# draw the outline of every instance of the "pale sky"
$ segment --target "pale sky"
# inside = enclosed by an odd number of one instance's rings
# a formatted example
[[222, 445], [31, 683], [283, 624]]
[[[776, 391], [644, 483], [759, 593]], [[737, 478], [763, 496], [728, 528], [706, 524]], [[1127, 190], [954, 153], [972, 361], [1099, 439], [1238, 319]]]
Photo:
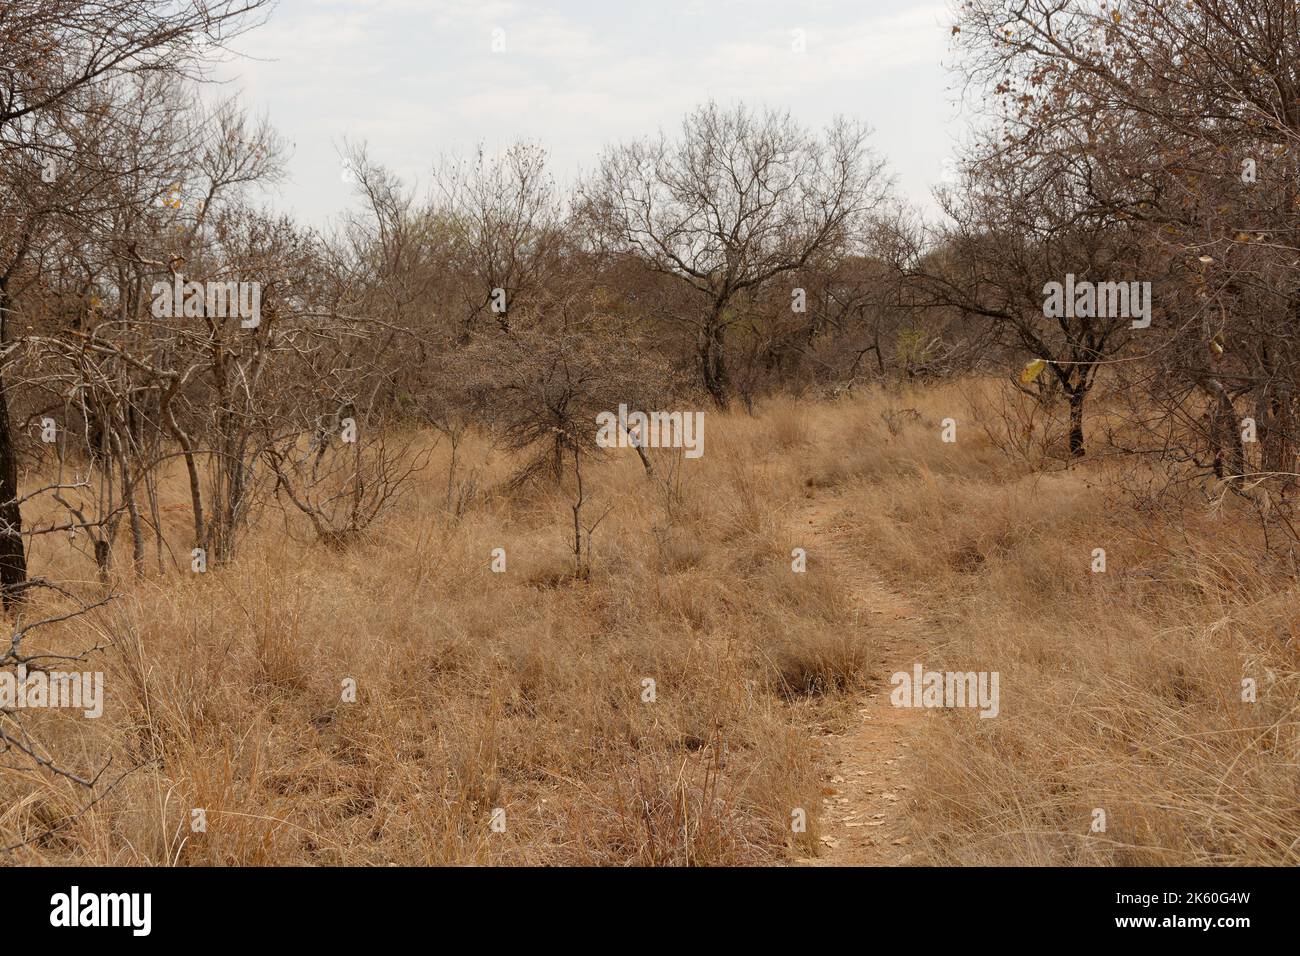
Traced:
[[[606, 143], [676, 129], [685, 113], [708, 98], [787, 108], [804, 124], [820, 127], [838, 113], [864, 120], [873, 128], [872, 146], [887, 159], [901, 196], [930, 208], [929, 194], [965, 129], [950, 63], [950, 12], [945, 0], [794, 0], [699, 0], [520, 2], [491, 0], [280, 0], [267, 23], [232, 45], [244, 57], [227, 59], [213, 74], [224, 82], [221, 93], [237, 92], [253, 113], [266, 113], [292, 149], [287, 180], [268, 201], [319, 227], [355, 201], [341, 175], [338, 148], [345, 138], [367, 142], [373, 159], [424, 186], [439, 155], [470, 152], [479, 141], [495, 152], [521, 137], [540, 141], [549, 149], [555, 178], [564, 185], [591, 166]], [[806, 52], [793, 49], [801, 35]]]

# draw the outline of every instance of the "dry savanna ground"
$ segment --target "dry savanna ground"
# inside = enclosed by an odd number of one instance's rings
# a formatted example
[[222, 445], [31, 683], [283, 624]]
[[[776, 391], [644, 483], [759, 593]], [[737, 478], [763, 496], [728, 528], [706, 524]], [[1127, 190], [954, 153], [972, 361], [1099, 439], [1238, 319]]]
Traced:
[[[89, 617], [35, 632], [28, 650], [105, 644], [87, 666], [106, 672], [106, 714], [95, 721], [64, 711], [25, 713], [24, 725], [67, 766], [135, 770], [93, 802], [81, 786], [10, 760], [0, 771], [0, 842], [18, 864], [777, 864], [799, 861], [929, 864], [1300, 864], [1298, 586], [1292, 571], [1259, 561], [1253, 519], [1230, 500], [1215, 506], [1195, 488], [1155, 502], [1141, 477], [1097, 459], [1035, 468], [1005, 455], [989, 435], [992, 384], [974, 382], [821, 401], [774, 399], [750, 415], [707, 412], [704, 457], [690, 462], [657, 453], [659, 481], [648, 481], [633, 451], [616, 451], [585, 474], [593, 531], [589, 578], [572, 576], [570, 490], [538, 486], [507, 493], [502, 483], [517, 464], [481, 438], [465, 449], [453, 496], [468, 501], [459, 518], [447, 510], [446, 447], [368, 540], [343, 551], [318, 545], [297, 521], [264, 514], [232, 566], [190, 573], [181, 476], [167, 487], [179, 571], [120, 582], [121, 597]], [[929, 669], [1000, 672], [1000, 715], [989, 720], [970, 710], [911, 711], [884, 735], [861, 732], [868, 719], [890, 720], [888, 676], [917, 662]], [[61, 541], [37, 540], [33, 571], [91, 582], [91, 567]], [[957, 420], [957, 442], [940, 441], [942, 419]], [[792, 571], [793, 548], [807, 550], [807, 572]], [[1093, 549], [1106, 549], [1106, 572], [1092, 573]], [[506, 571], [491, 571], [492, 549], [505, 548]], [[1257, 682], [1257, 700], [1242, 701], [1243, 678]], [[204, 809], [206, 831], [192, 830], [192, 809]], [[356, 702], [342, 699], [346, 680], [356, 681]]]

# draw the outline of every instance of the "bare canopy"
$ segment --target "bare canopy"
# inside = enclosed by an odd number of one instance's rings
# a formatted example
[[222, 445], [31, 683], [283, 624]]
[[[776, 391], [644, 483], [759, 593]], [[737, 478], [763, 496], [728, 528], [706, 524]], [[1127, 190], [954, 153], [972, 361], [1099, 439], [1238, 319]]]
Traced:
[[783, 276], [797, 271], [818, 254], [845, 247], [861, 230], [864, 218], [882, 202], [888, 185], [881, 162], [867, 148], [865, 126], [839, 118], [818, 137], [780, 110], [752, 111], [742, 104], [726, 109], [711, 101], [685, 117], [679, 139], [664, 135], [614, 146], [605, 152], [594, 178], [583, 188], [583, 205], [597, 236], [615, 251], [638, 257], [648, 268], [678, 278], [699, 294], [699, 307], [677, 318], [695, 333], [696, 354], [703, 383], [719, 406], [726, 405], [730, 392], [725, 347], [732, 302]]

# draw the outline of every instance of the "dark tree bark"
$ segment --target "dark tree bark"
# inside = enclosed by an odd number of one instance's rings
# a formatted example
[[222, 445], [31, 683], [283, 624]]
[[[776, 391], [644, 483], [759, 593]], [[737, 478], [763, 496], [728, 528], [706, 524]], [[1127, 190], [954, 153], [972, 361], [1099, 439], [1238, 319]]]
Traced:
[[1071, 457], [1081, 457], [1085, 455], [1084, 432], [1084, 407], [1088, 389], [1083, 385], [1078, 385], [1069, 392], [1069, 449]]
[[698, 354], [703, 382], [719, 409], [727, 409], [730, 397], [730, 385], [725, 356], [724, 327], [718, 324], [711, 323], [701, 330], [698, 342]]

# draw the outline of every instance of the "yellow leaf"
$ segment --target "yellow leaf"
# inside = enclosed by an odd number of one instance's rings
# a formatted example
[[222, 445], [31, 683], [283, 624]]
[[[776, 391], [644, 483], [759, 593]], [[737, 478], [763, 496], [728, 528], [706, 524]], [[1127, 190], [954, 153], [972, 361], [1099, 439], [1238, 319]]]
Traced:
[[1036, 380], [1046, 366], [1046, 361], [1040, 358], [1032, 360], [1026, 364], [1019, 377], [1020, 383], [1024, 385], [1030, 384]]

